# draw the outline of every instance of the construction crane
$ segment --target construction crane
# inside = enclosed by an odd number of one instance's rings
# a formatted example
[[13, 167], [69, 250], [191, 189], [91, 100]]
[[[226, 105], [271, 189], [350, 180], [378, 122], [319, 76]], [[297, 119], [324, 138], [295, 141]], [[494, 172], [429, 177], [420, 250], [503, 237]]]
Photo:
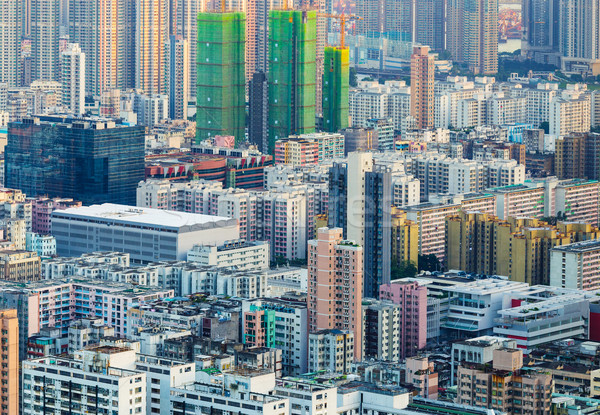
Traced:
[[339, 14], [321, 13], [318, 13], [317, 16], [324, 17], [334, 19], [338, 19], [340, 22], [340, 47], [343, 48], [345, 47], [345, 40], [346, 22], [349, 21], [363, 20], [363, 18], [359, 16], [352, 14], [347, 14], [343, 13]]

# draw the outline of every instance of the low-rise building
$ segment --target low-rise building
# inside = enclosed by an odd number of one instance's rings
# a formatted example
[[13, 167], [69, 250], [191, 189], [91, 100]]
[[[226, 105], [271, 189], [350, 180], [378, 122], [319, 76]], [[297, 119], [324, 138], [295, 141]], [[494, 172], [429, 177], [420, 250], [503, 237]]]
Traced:
[[62, 256], [74, 256], [97, 251], [118, 251], [130, 253], [131, 261], [143, 263], [164, 260], [184, 260], [189, 250], [196, 244], [222, 244], [227, 241], [239, 238], [239, 228], [237, 220], [224, 217], [178, 212], [111, 204], [102, 204], [56, 211], [52, 212], [52, 234], [56, 237], [58, 254]]
[[[147, 406], [147, 374], [135, 368], [136, 355], [134, 350], [120, 347], [99, 346], [77, 352], [72, 359], [55, 357], [47, 357], [24, 361], [22, 367], [23, 375], [22, 414], [32, 415], [52, 411], [68, 410], [81, 413], [92, 411], [108, 413], [145, 413]], [[75, 393], [79, 399], [73, 400]]]
[[493, 358], [493, 351], [502, 348], [516, 348], [516, 341], [507, 338], [492, 336], [482, 336], [455, 342], [452, 344], [451, 359], [451, 372], [450, 379], [451, 385], [455, 385], [456, 381], [456, 376], [459, 366], [464, 363], [469, 363], [484, 364], [492, 362]]
[[362, 346], [354, 344], [354, 337], [352, 331], [345, 331], [334, 329], [327, 329], [309, 333], [308, 364], [308, 372], [326, 371], [344, 374], [350, 372], [351, 365], [354, 360], [354, 348]]
[[492, 368], [477, 364], [466, 364], [459, 366], [457, 377], [457, 403], [491, 408], [511, 415], [522, 414], [525, 409], [536, 408], [536, 413], [540, 414], [549, 415], [553, 383], [552, 376], [544, 371], [537, 371], [524, 368], [522, 351], [517, 349], [498, 349], [493, 351], [494, 355]]
[[208, 266], [225, 267], [229, 267], [242, 270], [245, 269], [268, 269], [270, 262], [269, 244], [263, 241], [249, 242], [240, 240], [236, 241], [230, 241], [218, 246], [200, 245], [196, 245], [187, 253], [187, 261], [197, 263]]
[[19, 282], [24, 282], [37, 281], [41, 279], [41, 260], [36, 252], [24, 251], [12, 251], [6, 250], [4, 251], [0, 251], [0, 280]]
[[411, 357], [406, 359], [405, 365], [406, 363], [405, 381], [406, 383], [414, 386], [417, 390], [419, 396], [435, 400], [438, 398], [438, 373], [435, 372], [434, 363], [429, 361], [427, 357]]

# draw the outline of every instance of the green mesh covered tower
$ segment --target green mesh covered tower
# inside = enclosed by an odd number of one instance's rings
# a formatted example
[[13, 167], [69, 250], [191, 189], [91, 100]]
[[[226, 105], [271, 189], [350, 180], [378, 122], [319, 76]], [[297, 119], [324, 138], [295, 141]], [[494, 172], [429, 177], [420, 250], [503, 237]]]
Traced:
[[324, 54], [323, 89], [322, 101], [323, 115], [323, 130], [329, 132], [337, 132], [348, 127], [349, 107], [349, 49], [338, 47], [325, 47]]
[[300, 10], [270, 10], [269, 15], [269, 73], [268, 77], [269, 99], [269, 152], [273, 154], [275, 141], [293, 134], [301, 134], [315, 132], [316, 92], [316, 50], [317, 16], [316, 11]]
[[196, 141], [200, 142], [218, 135], [227, 135], [234, 136], [236, 145], [245, 140], [245, 14], [240, 12], [206, 12], [198, 14], [197, 39], [197, 86]]

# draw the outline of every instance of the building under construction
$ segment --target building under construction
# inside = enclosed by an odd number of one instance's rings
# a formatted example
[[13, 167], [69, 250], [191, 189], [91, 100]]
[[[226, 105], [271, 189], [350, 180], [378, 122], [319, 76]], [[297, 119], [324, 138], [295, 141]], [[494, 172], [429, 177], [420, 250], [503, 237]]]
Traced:
[[197, 89], [196, 138], [197, 142], [212, 138], [217, 135], [227, 135], [234, 136], [236, 145], [245, 140], [245, 14], [241, 12], [204, 12], [198, 14], [197, 73]]
[[268, 78], [269, 98], [269, 152], [273, 154], [275, 141], [293, 134], [299, 135], [315, 131], [316, 94], [316, 34], [317, 12], [313, 10], [287, 10], [271, 10], [269, 14], [269, 74]]
[[349, 115], [349, 49], [346, 47], [329, 47], [325, 47], [324, 56], [323, 91], [323, 130], [329, 132], [337, 132], [348, 127]]

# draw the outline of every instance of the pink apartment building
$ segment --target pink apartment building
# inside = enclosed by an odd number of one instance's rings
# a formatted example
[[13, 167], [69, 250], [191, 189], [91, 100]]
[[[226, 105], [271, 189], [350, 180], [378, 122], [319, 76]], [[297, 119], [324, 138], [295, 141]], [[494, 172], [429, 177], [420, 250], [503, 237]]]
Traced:
[[343, 240], [343, 230], [339, 228], [320, 228], [317, 232], [317, 239], [308, 241], [308, 305], [309, 331], [313, 333], [320, 330], [333, 329], [353, 331], [354, 336], [354, 358], [359, 361], [362, 357], [362, 297], [363, 275], [363, 248], [355, 243]]
[[426, 346], [427, 334], [427, 288], [414, 281], [395, 280], [390, 283], [381, 285], [379, 295], [380, 300], [385, 300], [402, 305], [403, 311], [400, 318], [400, 358], [403, 359], [410, 356], [414, 356], [418, 350], [422, 349]]
[[43, 235], [50, 234], [51, 228], [51, 215], [54, 210], [62, 210], [73, 207], [78, 207], [82, 206], [82, 202], [67, 198], [57, 198], [39, 197], [32, 200], [32, 231]]

